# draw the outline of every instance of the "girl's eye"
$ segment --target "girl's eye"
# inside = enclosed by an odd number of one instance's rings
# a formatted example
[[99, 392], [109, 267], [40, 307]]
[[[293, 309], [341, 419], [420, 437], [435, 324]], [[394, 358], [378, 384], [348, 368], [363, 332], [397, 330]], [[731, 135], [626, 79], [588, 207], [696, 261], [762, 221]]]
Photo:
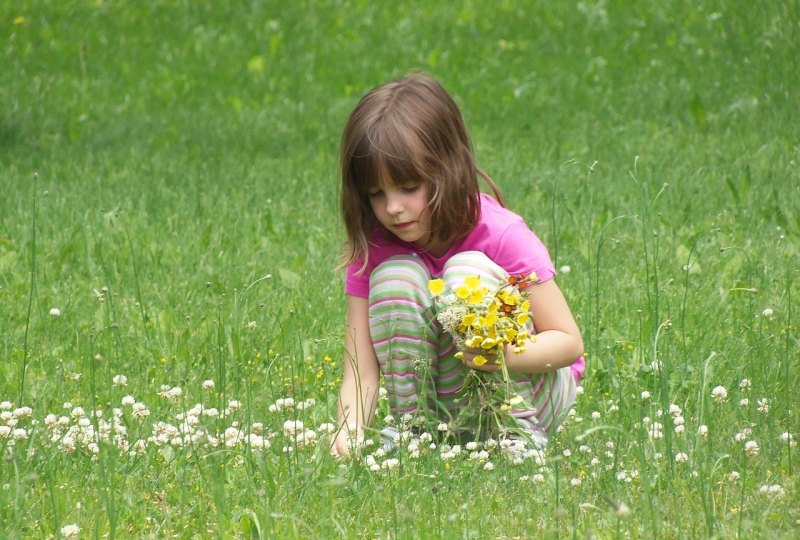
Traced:
[[411, 185], [405, 186], [402, 188], [404, 192], [408, 193], [412, 193], [416, 192], [419, 188], [421, 184], [414, 184], [416, 185]]
[[383, 192], [379, 190], [380, 191], [376, 191], [368, 192], [368, 197], [371, 198], [375, 198], [380, 196]]

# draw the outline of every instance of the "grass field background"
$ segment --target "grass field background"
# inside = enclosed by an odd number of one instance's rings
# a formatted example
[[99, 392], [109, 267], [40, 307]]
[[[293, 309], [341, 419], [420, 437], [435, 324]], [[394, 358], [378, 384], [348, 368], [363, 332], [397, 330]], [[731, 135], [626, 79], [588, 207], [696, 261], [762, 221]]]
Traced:
[[[320, 537], [438, 538], [531, 537], [790, 537], [800, 522], [798, 313], [800, 12], [799, 2], [402, 2], [134, 2], [22, 1], [0, 5], [0, 403], [0, 535], [8, 537], [132, 537]], [[415, 68], [432, 73], [455, 96], [470, 128], [479, 164], [502, 186], [507, 202], [547, 244], [561, 273], [558, 279], [583, 331], [589, 366], [574, 416], [551, 442], [545, 462], [510, 463], [493, 453], [493, 470], [466, 456], [445, 462], [436, 448], [416, 459], [401, 451], [397, 467], [371, 471], [363, 461], [339, 463], [328, 456], [322, 424], [333, 421], [342, 360], [344, 300], [337, 263], [344, 237], [338, 214], [337, 150], [341, 130], [353, 105], [368, 88]], [[188, 447], [158, 437], [164, 422], [178, 427], [199, 402], [207, 413], [193, 415], [208, 435]], [[283, 427], [288, 419], [314, 429], [318, 440], [302, 448]], [[277, 410], [285, 396], [314, 406]]]

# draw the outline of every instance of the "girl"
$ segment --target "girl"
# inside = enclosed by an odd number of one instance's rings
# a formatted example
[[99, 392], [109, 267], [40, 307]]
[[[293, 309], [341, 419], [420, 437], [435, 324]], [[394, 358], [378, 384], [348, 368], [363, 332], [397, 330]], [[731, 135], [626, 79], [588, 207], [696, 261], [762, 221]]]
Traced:
[[[416, 73], [378, 86], [364, 96], [353, 111], [343, 133], [341, 149], [342, 186], [341, 204], [348, 242], [345, 256], [347, 309], [344, 371], [339, 402], [339, 429], [333, 442], [333, 452], [347, 456], [353, 440], [361, 437], [373, 419], [379, 390], [379, 377], [382, 372], [392, 415], [423, 413], [448, 420], [459, 410], [458, 395], [468, 369], [487, 371], [500, 369], [493, 361], [479, 366], [472, 361], [480, 351], [464, 349], [462, 361], [455, 358], [453, 340], [439, 325], [427, 284], [431, 278], [442, 277], [450, 289], [475, 274], [491, 289], [503, 284], [509, 275], [536, 273], [540, 280], [527, 291], [537, 339], [517, 355], [509, 346], [504, 353], [507, 367], [528, 408], [512, 411], [522, 428], [539, 438], [560, 424], [575, 396], [576, 385], [584, 370], [582, 337], [563, 295], [553, 280], [555, 271], [546, 249], [519, 216], [506, 209], [497, 186], [475, 163], [472, 147], [459, 109], [439, 83], [425, 74]], [[477, 177], [482, 176], [495, 198], [479, 192]]]

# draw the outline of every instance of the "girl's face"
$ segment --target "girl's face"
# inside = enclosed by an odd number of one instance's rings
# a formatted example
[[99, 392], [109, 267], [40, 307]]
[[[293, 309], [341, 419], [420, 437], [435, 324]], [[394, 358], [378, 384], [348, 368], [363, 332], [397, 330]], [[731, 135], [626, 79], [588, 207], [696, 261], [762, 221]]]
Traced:
[[443, 255], [449, 246], [430, 244], [431, 214], [428, 206], [429, 200], [429, 185], [422, 182], [411, 181], [402, 183], [375, 185], [368, 193], [370, 203], [375, 216], [384, 227], [400, 239], [406, 242], [413, 243], [437, 256]]

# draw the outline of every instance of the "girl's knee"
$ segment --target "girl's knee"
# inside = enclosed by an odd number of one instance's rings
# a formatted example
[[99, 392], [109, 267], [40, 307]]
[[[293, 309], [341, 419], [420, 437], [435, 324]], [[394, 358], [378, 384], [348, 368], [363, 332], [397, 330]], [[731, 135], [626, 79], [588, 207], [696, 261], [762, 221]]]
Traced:
[[410, 255], [397, 255], [388, 258], [375, 268], [370, 275], [369, 286], [371, 295], [385, 289], [394, 289], [399, 286], [406, 290], [415, 289], [427, 290], [427, 285], [431, 275], [425, 264], [417, 257]]
[[456, 254], [448, 260], [444, 267], [443, 277], [449, 286], [462, 282], [466, 277], [470, 276], [479, 275], [486, 285], [490, 287], [496, 287], [506, 280], [508, 273], [482, 252], [474, 251], [467, 251]]

